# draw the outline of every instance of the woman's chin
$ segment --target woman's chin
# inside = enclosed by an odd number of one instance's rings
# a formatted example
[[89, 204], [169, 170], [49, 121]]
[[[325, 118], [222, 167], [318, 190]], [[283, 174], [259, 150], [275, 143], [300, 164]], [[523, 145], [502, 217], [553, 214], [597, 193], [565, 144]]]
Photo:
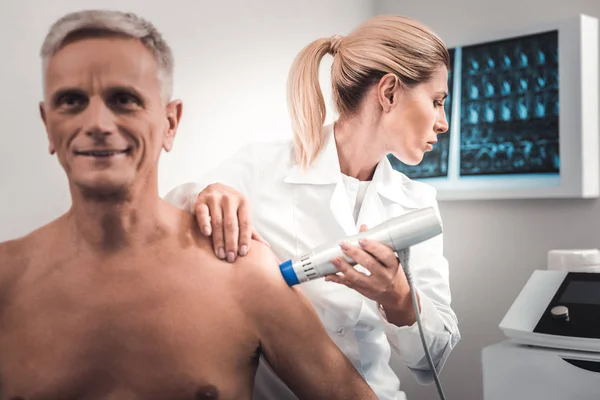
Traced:
[[423, 152], [416, 153], [416, 152], [413, 154], [405, 155], [401, 156], [395, 153], [391, 153], [404, 164], [410, 166], [415, 166], [419, 164], [423, 160], [424, 154]]

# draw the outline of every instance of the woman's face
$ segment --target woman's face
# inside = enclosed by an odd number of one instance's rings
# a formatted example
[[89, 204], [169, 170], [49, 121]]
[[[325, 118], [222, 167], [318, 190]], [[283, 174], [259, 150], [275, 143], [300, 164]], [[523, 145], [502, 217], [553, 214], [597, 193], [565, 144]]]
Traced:
[[448, 92], [448, 73], [446, 67], [442, 66], [436, 71], [431, 79], [427, 82], [419, 84], [408, 90], [398, 87], [394, 91], [389, 111], [383, 114], [381, 124], [386, 144], [386, 149], [405, 164], [410, 165], [415, 165], [421, 162], [425, 153], [432, 150], [437, 141], [437, 135], [447, 132], [448, 128], [444, 107], [444, 103]]

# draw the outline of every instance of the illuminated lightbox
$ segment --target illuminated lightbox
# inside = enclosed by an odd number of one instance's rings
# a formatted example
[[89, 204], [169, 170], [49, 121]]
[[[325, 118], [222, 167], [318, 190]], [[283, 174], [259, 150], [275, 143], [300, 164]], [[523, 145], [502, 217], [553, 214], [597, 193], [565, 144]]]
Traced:
[[450, 93], [445, 105], [450, 130], [441, 136], [433, 151], [426, 153], [422, 163], [409, 167], [390, 155], [390, 160], [395, 168], [413, 179], [429, 183], [438, 190], [438, 200], [518, 198], [591, 198], [599, 196], [598, 85], [598, 19], [582, 16], [509, 33], [492, 35], [482, 41], [456, 46], [450, 49], [452, 67], [449, 76]]

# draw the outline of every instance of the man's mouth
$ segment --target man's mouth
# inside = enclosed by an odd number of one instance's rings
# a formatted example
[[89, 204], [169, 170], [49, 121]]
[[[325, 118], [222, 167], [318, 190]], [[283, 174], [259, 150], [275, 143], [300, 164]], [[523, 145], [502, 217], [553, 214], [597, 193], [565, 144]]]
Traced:
[[125, 154], [129, 154], [131, 152], [131, 148], [127, 148], [123, 150], [108, 149], [104, 149], [98, 150], [99, 149], [90, 150], [81, 150], [75, 151], [75, 154], [79, 156], [98, 157], [109, 157], [117, 155]]

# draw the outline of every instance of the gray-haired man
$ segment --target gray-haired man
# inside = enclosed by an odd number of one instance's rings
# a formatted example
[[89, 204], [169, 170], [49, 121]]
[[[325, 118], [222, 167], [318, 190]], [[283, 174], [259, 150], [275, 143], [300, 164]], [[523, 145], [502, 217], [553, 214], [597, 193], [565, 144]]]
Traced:
[[173, 63], [170, 49], [151, 24], [131, 14], [103, 11], [88, 11], [69, 14], [53, 25], [42, 47], [45, 98], [39, 107], [48, 135], [50, 153], [56, 154], [68, 177], [73, 204], [68, 212], [23, 238], [0, 244], [0, 382], [2, 399], [250, 399], [259, 355], [263, 354], [275, 370], [300, 397], [310, 399], [375, 399], [375, 395], [325, 332], [308, 302], [285, 284], [278, 271], [276, 259], [266, 246], [255, 243], [252, 252], [231, 265], [216, 259], [208, 239], [197, 231], [195, 217], [161, 200], [157, 188], [157, 168], [160, 151], [170, 151], [182, 113], [182, 102], [171, 98]]

